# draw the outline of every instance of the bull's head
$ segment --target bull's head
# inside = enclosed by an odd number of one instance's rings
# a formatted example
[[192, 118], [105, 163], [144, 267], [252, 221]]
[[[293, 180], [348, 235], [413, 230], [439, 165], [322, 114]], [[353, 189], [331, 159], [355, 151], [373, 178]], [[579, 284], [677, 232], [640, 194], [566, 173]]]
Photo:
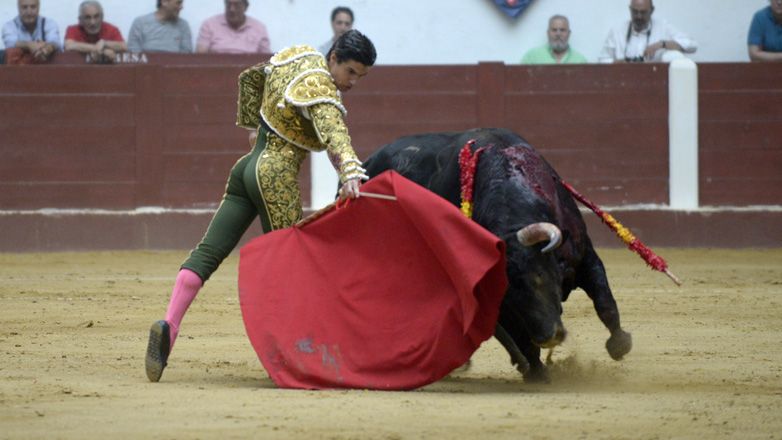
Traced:
[[[560, 318], [562, 312], [561, 301], [561, 294], [562, 276], [554, 256], [550, 252], [557, 248], [562, 242], [562, 233], [556, 225], [544, 222], [530, 224], [519, 230], [515, 235], [519, 243], [526, 251], [526, 271], [514, 281], [522, 291], [518, 302], [526, 302], [529, 313], [525, 313], [524, 324], [534, 344], [544, 348], [550, 348], [560, 344], [567, 334]], [[538, 250], [538, 244], [546, 244]]]
[[507, 152], [499, 148], [489, 148], [483, 152], [475, 177], [474, 210], [474, 219], [496, 235], [505, 239], [506, 247], [507, 272], [509, 285], [502, 307], [502, 315], [522, 325], [526, 335], [516, 335], [520, 337], [528, 336], [535, 345], [542, 347], [552, 347], [562, 342], [566, 334], [561, 318], [563, 273], [554, 251], [562, 241], [562, 232], [551, 222], [555, 217], [548, 201], [541, 193], [537, 181], [530, 181], [531, 173], [521, 170], [517, 156], [527, 150], [515, 148]]

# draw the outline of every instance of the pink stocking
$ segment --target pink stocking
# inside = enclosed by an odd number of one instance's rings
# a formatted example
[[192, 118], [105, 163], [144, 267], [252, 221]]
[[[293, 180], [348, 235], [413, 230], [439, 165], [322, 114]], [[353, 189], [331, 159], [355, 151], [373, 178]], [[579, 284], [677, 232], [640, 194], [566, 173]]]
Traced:
[[173, 348], [181, 322], [188, 308], [198, 293], [203, 284], [199, 276], [194, 272], [188, 269], [184, 268], [178, 272], [165, 318], [170, 327], [170, 349]]

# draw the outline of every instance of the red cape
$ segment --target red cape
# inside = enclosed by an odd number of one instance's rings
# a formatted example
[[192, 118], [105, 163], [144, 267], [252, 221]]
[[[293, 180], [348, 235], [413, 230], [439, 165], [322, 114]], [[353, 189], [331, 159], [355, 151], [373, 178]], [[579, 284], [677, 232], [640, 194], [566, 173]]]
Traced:
[[351, 388], [392, 390], [416, 388], [437, 381], [468, 360], [481, 343], [492, 336], [507, 283], [503, 241], [470, 220], [446, 200], [389, 170], [361, 186], [361, 191], [397, 196], [397, 202], [360, 196], [346, 206], [333, 209], [308, 224], [276, 231], [256, 238], [241, 249], [239, 269], [239, 297], [247, 335], [266, 370], [278, 386], [288, 388]]

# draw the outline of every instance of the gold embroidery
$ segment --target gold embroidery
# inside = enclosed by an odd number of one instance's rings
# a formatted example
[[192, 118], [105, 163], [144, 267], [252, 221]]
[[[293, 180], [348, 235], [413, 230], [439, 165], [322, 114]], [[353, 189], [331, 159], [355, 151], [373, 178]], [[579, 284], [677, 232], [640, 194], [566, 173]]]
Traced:
[[341, 113], [331, 104], [318, 104], [310, 107], [309, 112], [318, 135], [322, 143], [327, 148], [329, 157], [333, 165], [338, 172], [342, 183], [350, 179], [358, 178], [362, 173], [357, 171], [362, 169], [356, 166], [356, 162], [360, 163], [354, 150], [351, 145], [351, 139]]
[[329, 103], [338, 108], [343, 108], [337, 89], [328, 73], [325, 58], [309, 46], [298, 46], [294, 48], [283, 50], [272, 58], [271, 72], [266, 75], [266, 84], [261, 105], [261, 115], [270, 128], [283, 138], [302, 148], [314, 151], [321, 151], [325, 149], [317, 135], [310, 121], [303, 115], [303, 109], [318, 103]]
[[238, 82], [238, 88], [237, 119], [236, 123], [238, 126], [250, 129], [257, 129], [260, 123], [260, 112], [262, 96], [262, 92], [264, 88], [265, 76], [264, 69], [267, 64], [263, 63], [249, 68], [245, 70], [239, 75]]
[[294, 146], [273, 133], [267, 133], [266, 149], [262, 152], [257, 164], [256, 174], [260, 192], [267, 209], [272, 230], [288, 227], [294, 224], [302, 218], [302, 204], [298, 176], [302, 163], [308, 155], [307, 151]]
[[271, 57], [270, 62], [275, 66], [279, 66], [294, 61], [300, 57], [310, 55], [318, 55], [322, 56], [319, 52], [310, 46], [306, 45], [299, 45], [283, 49]]
[[266, 146], [256, 164], [256, 174], [258, 186], [269, 216], [270, 226], [274, 230], [291, 226], [303, 216], [298, 176], [301, 166], [309, 151], [321, 151], [326, 150], [342, 182], [362, 175], [363, 171], [353, 149], [343, 118], [345, 112], [340, 95], [322, 56], [309, 46], [298, 46], [284, 50], [272, 57], [269, 64], [260, 64], [244, 71], [239, 78], [239, 108], [237, 112], [237, 125], [254, 129], [259, 127], [261, 117], [271, 130], [267, 134]]
[[289, 84], [284, 96], [286, 101], [298, 107], [307, 107], [321, 103], [328, 103], [336, 106], [344, 116], [347, 112], [339, 99], [339, 93], [330, 74], [324, 70], [308, 70], [298, 76]]

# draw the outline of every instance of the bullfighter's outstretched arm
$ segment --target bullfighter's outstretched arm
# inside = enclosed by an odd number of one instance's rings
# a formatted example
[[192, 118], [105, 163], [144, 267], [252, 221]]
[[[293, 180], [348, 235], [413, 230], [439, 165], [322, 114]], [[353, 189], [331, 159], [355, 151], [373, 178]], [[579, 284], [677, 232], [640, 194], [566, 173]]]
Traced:
[[308, 109], [311, 118], [319, 139], [326, 147], [329, 158], [339, 175], [341, 183], [353, 179], [366, 178], [364, 170], [351, 144], [351, 139], [341, 113], [337, 107], [329, 103], [315, 104]]

